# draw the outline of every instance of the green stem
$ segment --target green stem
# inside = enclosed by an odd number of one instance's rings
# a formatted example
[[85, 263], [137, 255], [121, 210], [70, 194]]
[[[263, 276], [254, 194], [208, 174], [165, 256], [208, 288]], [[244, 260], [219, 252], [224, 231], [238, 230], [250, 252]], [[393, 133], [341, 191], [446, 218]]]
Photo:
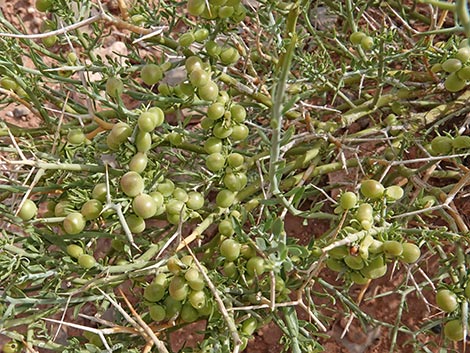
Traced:
[[456, 7], [457, 6], [453, 3], [436, 0], [419, 0], [418, 2], [422, 3], [426, 3], [439, 8], [443, 10], [454, 11], [455, 11]]
[[456, 0], [455, 9], [459, 22], [460, 22], [464, 29], [465, 35], [470, 38], [470, 16], [468, 6], [468, 0]]
[[274, 102], [272, 108], [272, 115], [270, 124], [272, 129], [270, 156], [269, 165], [269, 172], [270, 192], [276, 196], [280, 195], [278, 170], [280, 154], [283, 113], [283, 109], [288, 76], [290, 72], [291, 65], [297, 41], [296, 27], [297, 19], [299, 15], [299, 7], [295, 6], [289, 13], [286, 26], [286, 42], [285, 51], [279, 60], [280, 72], [278, 80], [274, 86], [274, 93], [273, 91]]

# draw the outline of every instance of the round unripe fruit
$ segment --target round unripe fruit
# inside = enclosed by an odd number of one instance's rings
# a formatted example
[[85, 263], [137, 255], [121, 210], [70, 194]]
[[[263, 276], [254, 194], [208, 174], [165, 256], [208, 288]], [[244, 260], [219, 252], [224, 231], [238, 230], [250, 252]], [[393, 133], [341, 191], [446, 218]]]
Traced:
[[166, 312], [165, 308], [161, 305], [155, 304], [156, 305], [151, 305], [149, 308], [149, 314], [152, 320], [156, 322], [159, 322], [164, 320], [166, 316]]
[[36, 9], [41, 12], [45, 12], [51, 9], [53, 2], [52, 0], [36, 0], [35, 5]]
[[137, 149], [138, 152], [146, 152], [150, 150], [151, 148], [152, 143], [152, 139], [151, 134], [147, 132], [139, 131], [139, 132], [136, 137], [135, 141], [135, 145]]
[[257, 321], [255, 318], [251, 317], [242, 322], [242, 332], [249, 337], [253, 335], [253, 334], [257, 328]]
[[163, 76], [163, 72], [159, 65], [153, 64], [147, 64], [143, 66], [141, 73], [141, 77], [144, 83], [150, 86], [155, 84], [159, 82], [162, 78]]
[[370, 50], [373, 48], [374, 44], [374, 39], [370, 36], [364, 36], [361, 40], [360, 44], [363, 49], [366, 50]]
[[357, 211], [356, 218], [360, 221], [372, 221], [373, 219], [373, 209], [371, 205], [367, 203], [363, 203], [365, 204], [360, 204]]
[[194, 268], [190, 268], [185, 274], [185, 278], [187, 281], [190, 287], [193, 291], [198, 291], [202, 290], [205, 286], [204, 278], [203, 277], [200, 273], [199, 271]]
[[415, 244], [411, 243], [404, 243], [403, 245], [402, 243], [403, 249], [403, 251], [401, 257], [403, 262], [411, 264], [411, 263], [415, 263], [419, 258], [421, 256], [421, 252], [419, 247]]
[[359, 256], [355, 256], [348, 254], [343, 260], [348, 267], [355, 270], [359, 270], [363, 268], [364, 267], [364, 263], [362, 258]]
[[449, 75], [446, 79], [444, 83], [444, 87], [445, 87], [447, 91], [452, 92], [452, 93], [457, 92], [465, 88], [466, 84], [466, 82], [460, 78], [459, 78], [458, 74], [454, 72]]
[[198, 16], [202, 14], [206, 9], [206, 2], [203, 0], [188, 0], [187, 7], [188, 13], [193, 16]]
[[225, 257], [227, 261], [233, 261], [237, 259], [239, 257], [240, 253], [241, 245], [236, 241], [232, 239], [228, 238], [223, 241], [220, 246], [220, 251], [221, 255]]
[[230, 133], [230, 138], [236, 141], [241, 141], [245, 140], [248, 136], [249, 135], [249, 131], [248, 127], [244, 124], [239, 124], [241, 125], [237, 125], [233, 126], [232, 131], [231, 135]]
[[404, 194], [404, 189], [397, 185], [393, 185], [388, 187], [385, 190], [385, 195], [388, 200], [392, 200], [394, 201], [398, 200], [402, 198]]
[[92, 198], [98, 200], [102, 202], [106, 201], [106, 184], [104, 183], [98, 183], [100, 184], [96, 184], [92, 191]]
[[204, 148], [205, 152], [209, 154], [216, 153], [220, 153], [222, 150], [223, 145], [222, 140], [216, 137], [211, 136], [206, 140], [204, 144]]
[[458, 306], [458, 303], [456, 294], [451, 291], [447, 289], [439, 289], [436, 295], [436, 303], [438, 307], [442, 310], [446, 312], [452, 312], [456, 310]]
[[18, 87], [18, 85], [15, 80], [12, 79], [8, 77], [3, 77], [0, 81], [0, 86], [8, 90], [16, 90]]
[[154, 113], [148, 112], [143, 112], [139, 117], [137, 123], [140, 131], [145, 132], [152, 132], [156, 127], [157, 122], [157, 118]]
[[219, 91], [218, 87], [216, 83], [212, 81], [209, 81], [206, 85], [198, 87], [197, 89], [197, 93], [199, 97], [203, 100], [210, 101], [215, 101], [218, 95]]
[[195, 70], [199, 70], [203, 69], [203, 63], [200, 57], [196, 56], [191, 56], [187, 58], [185, 62], [185, 67], [188, 74]]
[[114, 124], [109, 135], [109, 137], [112, 143], [118, 145], [124, 142], [130, 137], [132, 133], [132, 129], [131, 128], [127, 123], [123, 122], [119, 122], [115, 124]]
[[36, 205], [32, 200], [28, 199], [26, 199], [18, 213], [18, 217], [19, 217], [24, 221], [28, 221], [35, 217], [37, 214], [38, 209]]
[[143, 295], [146, 300], [150, 302], [156, 302], [160, 301], [164, 297], [166, 289], [166, 286], [159, 283], [151, 282], [144, 290]]
[[452, 151], [453, 143], [451, 138], [446, 136], [437, 136], [431, 141], [431, 145], [432, 151], [436, 153], [441, 155], [450, 153]]
[[229, 18], [234, 14], [235, 10], [233, 6], [221, 6], [220, 8], [219, 6], [218, 14], [219, 18], [224, 19]]
[[188, 199], [186, 202], [186, 206], [190, 209], [194, 210], [198, 210], [203, 207], [204, 203], [204, 197], [201, 193], [192, 191], [194, 192], [188, 192]]
[[121, 178], [120, 183], [121, 189], [123, 193], [130, 197], [134, 197], [142, 193], [144, 189], [144, 182], [142, 177], [137, 172], [131, 171], [124, 174]]
[[70, 203], [66, 200], [62, 200], [55, 205], [54, 210], [54, 215], [57, 217], [64, 217], [69, 214], [73, 212], [74, 212], [74, 210]]
[[262, 275], [265, 271], [265, 266], [264, 259], [258, 256], [254, 256], [247, 261], [246, 267], [247, 273], [251, 276], [257, 275], [258, 276]]
[[453, 319], [455, 320], [448, 321], [444, 326], [444, 333], [445, 337], [453, 341], [459, 341], [463, 340], [464, 336], [464, 332], [462, 323], [460, 319]]
[[129, 167], [130, 171], [133, 171], [140, 174], [141, 173], [146, 169], [148, 161], [148, 158], [146, 154], [142, 152], [137, 152], [132, 158], [129, 163]]
[[231, 173], [226, 173], [223, 179], [224, 186], [228, 189], [232, 191], [239, 191], [245, 186], [242, 184], [242, 180], [239, 177], [239, 176], [235, 174], [230, 172]]
[[189, 288], [187, 283], [185, 279], [182, 277], [178, 275], [174, 276], [170, 282], [169, 289], [169, 293], [172, 298], [178, 301], [182, 301], [185, 300], [189, 292]]
[[183, 142], [184, 138], [182, 134], [177, 132], [173, 132], [167, 135], [167, 139], [170, 143], [171, 145], [176, 146], [180, 146]]
[[195, 37], [193, 33], [192, 32], [188, 32], [183, 34], [178, 38], [178, 42], [181, 47], [185, 47], [186, 48], [188, 47], [195, 42]]
[[368, 278], [364, 276], [359, 272], [351, 272], [350, 275], [351, 280], [356, 284], [361, 285], [362, 285], [366, 284], [369, 280]]
[[146, 227], [146, 224], [144, 219], [143, 218], [133, 214], [129, 215], [126, 215], [125, 219], [130, 231], [133, 233], [138, 234], [144, 231]]
[[225, 112], [225, 108], [224, 104], [217, 102], [213, 103], [208, 107], [207, 113], [207, 117], [211, 119], [211, 120], [215, 120], [219, 119], [223, 117]]
[[162, 125], [165, 119], [165, 115], [162, 109], [158, 107], [153, 107], [149, 109], [148, 112], [149, 113], [153, 114], [155, 121], [156, 128]]
[[361, 182], [360, 190], [363, 195], [368, 198], [374, 199], [379, 198], [383, 195], [385, 189], [383, 185], [379, 182], [375, 180], [369, 179], [370, 180], [365, 180]]
[[70, 130], [67, 135], [67, 140], [70, 144], [75, 145], [79, 145], [86, 141], [86, 137], [82, 130], [78, 129], [72, 129], [74, 130]]
[[89, 269], [93, 268], [96, 264], [96, 261], [94, 257], [90, 255], [86, 254], [83, 254], [79, 256], [77, 260], [79, 265], [83, 268], [85, 269]]
[[385, 275], [387, 271], [387, 266], [382, 256], [378, 256], [378, 257], [369, 262], [361, 271], [362, 274], [366, 277], [370, 279], [376, 279], [381, 277]]
[[157, 190], [165, 197], [167, 197], [171, 196], [175, 188], [174, 184], [170, 179], [166, 179], [157, 186]]
[[230, 278], [236, 278], [238, 275], [238, 271], [237, 266], [234, 262], [230, 262], [226, 261], [223, 266], [223, 272], [225, 275], [226, 276]]
[[103, 208], [103, 207], [102, 203], [98, 200], [94, 199], [90, 199], [82, 205], [80, 212], [84, 217], [87, 220], [92, 220], [98, 218]]
[[219, 55], [220, 60], [223, 65], [228, 65], [236, 63], [239, 59], [240, 55], [237, 50], [233, 47], [225, 47], [227, 48], [222, 48], [222, 50]]
[[395, 257], [400, 256], [403, 252], [403, 246], [401, 242], [390, 240], [392, 241], [385, 241], [383, 244], [383, 250], [386, 255]]
[[188, 283], [195, 282], [199, 282], [202, 280], [203, 282], [203, 278], [201, 274], [197, 268], [191, 267], [185, 272], [184, 276], [186, 280]]
[[218, 122], [214, 125], [213, 130], [213, 135], [218, 138], [221, 139], [227, 138], [227, 137], [231, 136], [232, 132], [233, 132], [233, 128], [224, 124], [224, 122]]
[[18, 342], [14, 341], [12, 341], [5, 343], [3, 346], [3, 353], [19, 353], [21, 350], [21, 346]]
[[201, 69], [194, 69], [189, 75], [189, 79], [191, 83], [194, 87], [201, 87], [206, 85], [210, 82], [210, 75], [205, 70]]
[[342, 194], [340, 200], [340, 206], [345, 210], [347, 210], [355, 207], [357, 203], [357, 198], [356, 194], [350, 191], [349, 191]]
[[234, 233], [234, 229], [231, 221], [227, 219], [223, 219], [225, 220], [221, 220], [218, 226], [218, 229], [219, 233], [227, 237], [229, 237], [233, 235]]
[[166, 205], [166, 211], [168, 214], [177, 215], [179, 216], [185, 205], [185, 204], [183, 201], [175, 199], [172, 199], [168, 201]]
[[216, 205], [222, 208], [227, 208], [231, 206], [235, 200], [235, 193], [227, 189], [222, 189], [224, 190], [219, 191], [216, 197]]
[[462, 135], [458, 136], [457, 136], [452, 140], [452, 144], [453, 148], [458, 149], [469, 149], [470, 147], [470, 136]]
[[459, 60], [463, 64], [465, 64], [470, 58], [470, 48], [468, 47], [461, 47], [463, 48], [459, 48], [459, 49], [455, 55], [455, 58]]
[[227, 161], [230, 167], [231, 166], [233, 168], [238, 168], [242, 166], [244, 162], [244, 158], [241, 154], [234, 152], [235, 153], [230, 153], [227, 157]]
[[66, 216], [63, 222], [63, 226], [64, 230], [67, 234], [71, 234], [71, 235], [80, 233], [85, 227], [86, 223], [85, 219], [81, 213], [76, 212], [72, 212]]
[[73, 258], [78, 259], [80, 255], [82, 255], [84, 252], [82, 247], [75, 244], [71, 244], [67, 246], [66, 251], [69, 256]]
[[214, 58], [219, 56], [222, 49], [216, 42], [212, 41], [208, 41], [205, 46], [207, 53], [209, 56]]
[[462, 68], [462, 63], [459, 59], [453, 58], [449, 58], [451, 59], [447, 59], [443, 64], [442, 62], [442, 69], [447, 72], [450, 73], [456, 72]]
[[208, 38], [209, 34], [209, 30], [205, 28], [199, 28], [201, 29], [197, 29], [194, 33], [195, 40], [198, 42], [202, 42]]
[[105, 89], [107, 94], [112, 97], [116, 98], [121, 95], [124, 89], [124, 86], [122, 81], [118, 78], [114, 77], [111, 77], [107, 80]]
[[206, 304], [206, 296], [204, 291], [200, 290], [198, 291], [191, 291], [191, 292], [188, 296], [189, 303], [190, 303], [193, 308], [198, 309], [198, 310], [203, 308]]
[[431, 72], [436, 73], [438, 73], [442, 71], [442, 65], [443, 64], [438, 63], [434, 64], [431, 68]]
[[179, 187], [176, 187], [172, 194], [173, 198], [184, 202], [187, 202], [188, 198], [188, 193], [183, 189]]
[[[465, 66], [457, 72], [457, 74], [458, 78], [464, 81], [470, 80], [470, 66]], [[468, 49], [470, 49], [469, 47]]]
[[134, 199], [132, 203], [133, 210], [136, 215], [144, 219], [150, 218], [156, 213], [157, 209], [157, 205], [153, 197], [147, 194], [138, 194]]
[[225, 163], [225, 158], [221, 153], [217, 152], [215, 153], [211, 153], [206, 159], [206, 165], [209, 170], [213, 172], [216, 172], [220, 170], [224, 167]]
[[174, 299], [170, 296], [167, 296], [164, 300], [163, 304], [164, 304], [166, 311], [166, 315], [165, 319], [167, 320], [171, 319], [175, 319], [180, 313], [182, 306], [183, 306], [181, 302]]
[[363, 38], [367, 36], [366, 35], [365, 33], [360, 31], [356, 31], [351, 34], [349, 38], [350, 42], [355, 45], [360, 45]]
[[243, 123], [246, 118], [246, 114], [247, 116], [246, 110], [242, 105], [238, 104], [232, 104], [230, 108], [230, 111], [232, 120], [238, 123]]
[[187, 323], [189, 323], [193, 322], [197, 320], [199, 316], [199, 314], [195, 308], [189, 303], [185, 303], [182, 307], [180, 315], [181, 320]]

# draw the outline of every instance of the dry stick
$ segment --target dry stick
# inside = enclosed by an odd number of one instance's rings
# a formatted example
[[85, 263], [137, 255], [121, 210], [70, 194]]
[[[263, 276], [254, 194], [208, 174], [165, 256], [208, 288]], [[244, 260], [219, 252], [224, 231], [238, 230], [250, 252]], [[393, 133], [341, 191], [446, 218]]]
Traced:
[[13, 99], [27, 108], [32, 112], [32, 113], [40, 118], [42, 118], [42, 117], [38, 111], [28, 102], [19, 96], [15, 93], [9, 90], [3, 89], [5, 88], [0, 88], [0, 93], [4, 94]]
[[125, 0], [117, 0], [119, 9], [120, 9], [122, 19], [126, 21], [127, 19], [128, 21], [129, 17], [128, 8]]
[[0, 32], [0, 37], [16, 38], [21, 39], [40, 39], [45, 38], [56, 35], [60, 35], [72, 30], [76, 29], [101, 20], [106, 19], [110, 20], [110, 16], [104, 13], [100, 13], [86, 19], [70, 25], [53, 31], [43, 33], [33, 34], [16, 34], [12, 33]]
[[102, 324], [100, 325], [105, 325], [111, 328], [115, 328], [118, 332], [136, 334], [137, 332], [135, 328], [126, 327], [124, 326], [120, 326], [114, 323], [95, 316], [91, 316], [84, 314], [79, 313], [78, 316], [97, 323]]
[[100, 291], [105, 298], [115, 307], [128, 323], [130, 323], [143, 338], [147, 341], [149, 337], [146, 337], [146, 333], [142, 327], [124, 310], [120, 304], [113, 299], [106, 293], [100, 288], [97, 287], [98, 291]]
[[208, 215], [191, 233], [191, 234], [184, 238], [178, 246], [176, 250], [176, 252], [182, 249], [186, 246], [186, 247], [193, 241], [198, 237], [201, 236], [204, 231], [212, 224], [214, 220], [222, 211], [217, 211], [219, 212], [214, 212]]
[[[297, 292], [298, 300], [301, 301], [302, 297], [302, 293], [312, 279], [317, 276], [321, 269], [322, 269], [322, 265], [324, 261], [327, 256], [328, 247], [323, 249], [322, 248], [322, 253], [318, 261], [314, 262], [307, 271], [308, 275], [307, 279], [304, 282]], [[333, 235], [333, 240], [335, 240], [345, 221], [347, 216], [348, 212], [344, 212], [343, 216], [340, 221], [340, 222]], [[330, 246], [336, 244], [337, 242], [332, 243], [334, 244], [330, 244]], [[331, 247], [334, 248], [335, 246]]]
[[[73, 295], [69, 295], [65, 304], [65, 305], [62, 316], [61, 315], [60, 321], [64, 321], [72, 296]], [[58, 326], [55, 334], [53, 338], [53, 341], [55, 341], [59, 335], [60, 334], [60, 330], [62, 326], [62, 324], [58, 324], [60, 325]]]
[[153, 331], [145, 322], [135, 310], [132, 305], [127, 298], [120, 288], [118, 288], [119, 293], [123, 298], [130, 310], [136, 319], [138, 323], [149, 337], [150, 337], [157, 348], [161, 353], [168, 353], [168, 351], [166, 347], [162, 341], [158, 339], [156, 335]]
[[[405, 213], [400, 215], [394, 216], [391, 218], [400, 218], [431, 211], [441, 209], [445, 209], [454, 220], [461, 231], [465, 233], [469, 231], [468, 227], [457, 210], [455, 204], [452, 202], [455, 196], [470, 180], [470, 172], [467, 172], [465, 176], [458, 181], [455, 185], [449, 194], [451, 196], [442, 193], [438, 196], [443, 204], [420, 210], [413, 211]], [[420, 186], [427, 188], [428, 185], [415, 176], [412, 181]]]
[[[31, 193], [33, 188], [37, 184], [44, 174], [45, 170], [41, 167], [37, 172], [33, 180], [27, 190], [15, 213], [16, 217], [18, 215], [23, 205], [26, 201]], [[27, 160], [21, 149], [17, 143], [15, 138], [8, 127], [7, 128], [8, 132], [11, 140], [18, 154], [22, 160], [22, 162], [26, 162]], [[24, 185], [28, 181], [30, 177], [34, 172], [36, 168], [33, 166], [25, 180]]]
[[235, 323], [233, 319], [229, 314], [216, 288], [202, 266], [197, 258], [189, 246], [184, 241], [186, 248], [192, 257], [198, 269], [204, 278], [216, 301], [219, 309], [227, 324], [229, 330], [232, 336], [234, 342], [234, 346], [233, 353], [238, 353], [242, 342], [239, 336]]
[[[366, 283], [361, 289], [361, 290], [359, 294], [356, 303], [358, 306], [360, 305], [367, 290], [368, 289], [371, 282], [371, 279], [368, 279]], [[342, 340], [348, 331], [351, 324], [355, 317], [355, 313], [353, 311], [352, 313], [348, 320], [340, 337]]]
[[60, 130], [63, 123], [64, 118], [65, 108], [67, 105], [68, 100], [70, 96], [70, 92], [67, 92], [67, 94], [60, 115], [59, 122], [58, 122], [56, 131], [54, 137], [53, 145], [51, 150], [51, 154], [54, 155], [59, 144], [60, 140]]
[[108, 208], [116, 211], [119, 220], [127, 238], [131, 245], [140, 252], [140, 249], [134, 241], [134, 239], [126, 220], [124, 215], [122, 211], [122, 207], [120, 203], [117, 204], [112, 202], [111, 198], [109, 178], [108, 165], [109, 164], [105, 163], [105, 169], [106, 191], [106, 204], [101, 213], [105, 212]]
[[62, 325], [68, 326], [73, 328], [80, 329], [86, 331], [91, 332], [99, 336], [102, 342], [106, 349], [109, 353], [112, 353], [113, 351], [106, 340], [104, 336], [106, 334], [113, 333], [115, 333], [110, 331], [110, 329], [98, 329], [85, 326], [73, 323], [67, 322], [57, 320], [53, 319], [44, 318], [44, 320]]

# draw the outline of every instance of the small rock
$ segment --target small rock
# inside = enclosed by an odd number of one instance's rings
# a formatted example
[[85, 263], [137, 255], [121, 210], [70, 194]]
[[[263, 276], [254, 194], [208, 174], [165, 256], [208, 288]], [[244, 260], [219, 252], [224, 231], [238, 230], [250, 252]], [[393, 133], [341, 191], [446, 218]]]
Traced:
[[19, 108], [15, 108], [12, 113], [14, 118], [19, 119], [23, 118], [24, 116], [28, 115], [29, 112], [26, 108], [22, 107], [17, 107]]

